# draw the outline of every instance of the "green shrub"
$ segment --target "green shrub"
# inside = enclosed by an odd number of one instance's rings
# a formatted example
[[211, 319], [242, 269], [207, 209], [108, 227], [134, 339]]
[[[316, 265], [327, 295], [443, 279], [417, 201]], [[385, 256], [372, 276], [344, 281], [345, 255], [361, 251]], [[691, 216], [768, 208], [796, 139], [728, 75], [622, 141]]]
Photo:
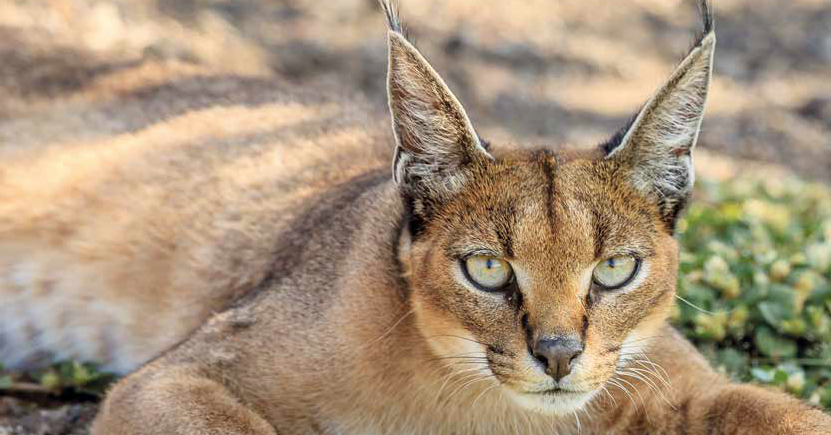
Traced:
[[55, 364], [40, 370], [35, 370], [23, 373], [5, 371], [0, 364], [0, 395], [4, 392], [41, 393], [57, 395], [64, 394], [81, 394], [90, 396], [101, 397], [107, 387], [115, 378], [114, 376], [100, 371], [92, 364], [67, 361]]
[[831, 189], [825, 186], [788, 179], [742, 179], [720, 183], [699, 182], [696, 198], [679, 226], [681, 247], [678, 301], [672, 320], [698, 347], [718, 369], [731, 375], [734, 379], [772, 385], [831, 409]]

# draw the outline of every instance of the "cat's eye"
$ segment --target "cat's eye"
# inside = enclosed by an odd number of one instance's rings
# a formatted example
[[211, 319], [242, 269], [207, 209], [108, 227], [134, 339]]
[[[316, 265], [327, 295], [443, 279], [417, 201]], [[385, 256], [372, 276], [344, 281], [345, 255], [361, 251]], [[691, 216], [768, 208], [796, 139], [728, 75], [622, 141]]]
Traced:
[[605, 290], [612, 290], [622, 287], [630, 282], [638, 272], [640, 260], [630, 255], [622, 255], [609, 258], [599, 263], [595, 268], [593, 272], [592, 277], [594, 284]]
[[467, 279], [479, 289], [487, 291], [498, 291], [503, 289], [512, 282], [513, 276], [513, 272], [510, 264], [506, 261], [493, 256], [479, 255], [474, 255], [468, 257], [462, 261], [463, 270]]

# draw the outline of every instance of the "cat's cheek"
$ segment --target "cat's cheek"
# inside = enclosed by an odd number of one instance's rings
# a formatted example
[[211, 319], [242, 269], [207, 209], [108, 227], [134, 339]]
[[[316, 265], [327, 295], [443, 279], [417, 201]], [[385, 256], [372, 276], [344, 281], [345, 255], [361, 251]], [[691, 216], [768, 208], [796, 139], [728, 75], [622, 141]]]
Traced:
[[433, 354], [438, 358], [445, 358], [463, 355], [472, 355], [481, 353], [484, 355], [485, 349], [461, 324], [452, 314], [440, 311], [431, 306], [426, 306], [422, 300], [415, 298], [412, 303], [418, 327], [422, 335], [426, 340]]

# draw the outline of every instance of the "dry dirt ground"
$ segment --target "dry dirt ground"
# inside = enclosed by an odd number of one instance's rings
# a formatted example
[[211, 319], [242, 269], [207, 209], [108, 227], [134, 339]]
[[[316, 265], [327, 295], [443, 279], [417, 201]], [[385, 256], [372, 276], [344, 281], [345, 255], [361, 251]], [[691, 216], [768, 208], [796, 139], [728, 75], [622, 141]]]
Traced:
[[[73, 92], [96, 82], [105, 82], [124, 67], [145, 69], [141, 79], [151, 84], [153, 67], [255, 77], [278, 76], [302, 86], [331, 85], [346, 92], [362, 92], [378, 104], [379, 116], [384, 116], [385, 27], [374, 0], [0, 0], [0, 148], [16, 146], [10, 125], [25, 120], [46, 120], [53, 101], [85, 97]], [[622, 125], [669, 73], [689, 45], [699, 23], [693, 0], [452, 0], [399, 0], [411, 36], [464, 102], [483, 138], [531, 145], [595, 145]], [[704, 166], [717, 166], [726, 156], [783, 165], [807, 178], [831, 181], [831, 3], [827, 0], [715, 0], [718, 50], [714, 84], [700, 143]], [[0, 434], [81, 434], [95, 409], [94, 403], [66, 403], [52, 399], [0, 397]]]

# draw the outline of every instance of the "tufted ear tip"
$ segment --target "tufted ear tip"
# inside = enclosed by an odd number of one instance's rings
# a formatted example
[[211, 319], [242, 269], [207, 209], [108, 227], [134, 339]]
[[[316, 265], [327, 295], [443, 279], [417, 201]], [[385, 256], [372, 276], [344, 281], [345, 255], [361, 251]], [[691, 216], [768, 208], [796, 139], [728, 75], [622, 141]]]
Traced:
[[491, 157], [482, 145], [462, 105], [439, 75], [417, 49], [398, 31], [391, 28], [388, 32], [389, 50], [387, 88], [392, 127], [396, 142], [396, 149], [393, 164], [393, 178], [406, 193], [436, 196], [449, 193], [460, 186], [463, 179], [463, 170], [467, 165], [485, 160]]
[[379, 5], [386, 18], [388, 29], [392, 32], [396, 32], [400, 34], [404, 34], [404, 29], [399, 19], [398, 6], [394, 0], [379, 0]]
[[607, 159], [613, 159], [629, 169], [630, 182], [645, 194], [655, 198], [668, 224], [672, 227], [679, 212], [683, 207], [690, 193], [694, 178], [691, 153], [698, 139], [711, 79], [716, 38], [713, 29], [711, 10], [707, 2], [702, 0], [701, 5], [704, 21], [705, 32], [698, 38], [688, 54], [665, 83], [642, 108], [627, 126], [601, 146]]

